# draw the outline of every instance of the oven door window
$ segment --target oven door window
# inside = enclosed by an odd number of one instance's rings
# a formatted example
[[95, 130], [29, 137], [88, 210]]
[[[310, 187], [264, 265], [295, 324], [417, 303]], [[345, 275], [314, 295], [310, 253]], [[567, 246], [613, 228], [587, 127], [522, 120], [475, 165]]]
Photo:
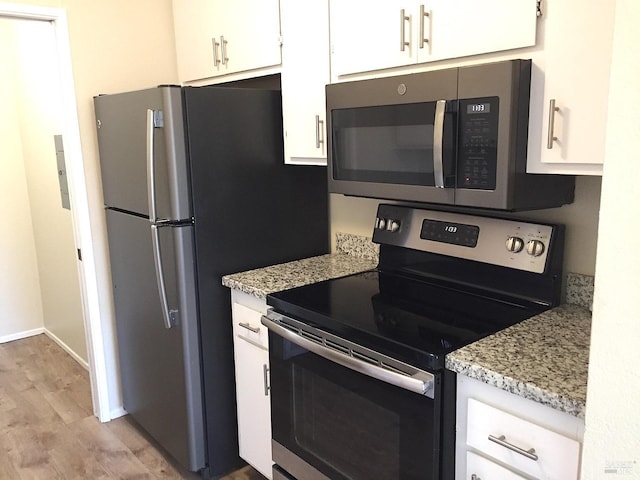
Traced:
[[404, 104], [331, 110], [333, 178], [337, 180], [427, 186], [435, 186], [434, 163], [434, 147], [438, 142], [442, 142], [442, 156], [445, 185], [452, 186], [455, 181], [455, 173], [453, 157], [455, 153], [455, 102], [446, 102], [442, 135], [438, 133], [436, 125], [436, 102]]
[[[404, 479], [438, 479], [439, 462], [440, 417], [438, 394], [435, 400], [399, 388], [350, 370], [307, 351], [271, 333], [270, 348], [272, 399], [272, 428], [274, 440], [305, 462], [332, 479], [369, 480], [373, 478]], [[288, 465], [281, 465], [286, 471]]]

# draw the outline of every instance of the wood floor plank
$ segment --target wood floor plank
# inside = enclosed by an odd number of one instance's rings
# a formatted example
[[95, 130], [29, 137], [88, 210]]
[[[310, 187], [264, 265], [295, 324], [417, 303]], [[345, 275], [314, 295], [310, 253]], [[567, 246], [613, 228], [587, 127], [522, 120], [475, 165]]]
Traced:
[[[170, 479], [197, 480], [199, 476], [183, 469], [177, 464], [126, 416], [103, 424], [93, 416], [88, 372], [54, 342], [44, 334], [0, 345], [0, 480], [88, 479], [107, 480]], [[219, 480], [266, 480], [250, 467], [245, 467]]]

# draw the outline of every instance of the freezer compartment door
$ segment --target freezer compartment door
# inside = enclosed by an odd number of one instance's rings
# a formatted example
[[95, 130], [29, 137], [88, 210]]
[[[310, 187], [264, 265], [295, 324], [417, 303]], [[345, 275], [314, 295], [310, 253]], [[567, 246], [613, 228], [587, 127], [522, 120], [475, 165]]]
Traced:
[[116, 325], [124, 409], [181, 464], [194, 472], [205, 466], [205, 449], [200, 358], [193, 250], [193, 234], [191, 226], [158, 228], [162, 268], [169, 308], [175, 312], [176, 325], [166, 329], [156, 275], [151, 225], [146, 219], [107, 209], [107, 223], [116, 315]]
[[[179, 220], [191, 218], [191, 211], [182, 108], [182, 95], [180, 87], [160, 87], [140, 91], [98, 96], [94, 98], [104, 199], [106, 206], [150, 217], [150, 204], [156, 208], [155, 219]], [[150, 200], [151, 184], [155, 186], [155, 198]]]

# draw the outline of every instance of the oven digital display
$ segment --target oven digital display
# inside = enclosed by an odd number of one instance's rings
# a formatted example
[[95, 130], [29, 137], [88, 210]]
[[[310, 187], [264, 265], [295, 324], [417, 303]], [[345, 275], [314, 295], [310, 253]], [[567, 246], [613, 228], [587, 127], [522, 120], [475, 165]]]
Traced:
[[476, 247], [480, 230], [478, 226], [474, 225], [462, 224], [451, 222], [447, 222], [425, 219], [422, 224], [420, 236], [421, 239], [457, 245], [472, 248]]

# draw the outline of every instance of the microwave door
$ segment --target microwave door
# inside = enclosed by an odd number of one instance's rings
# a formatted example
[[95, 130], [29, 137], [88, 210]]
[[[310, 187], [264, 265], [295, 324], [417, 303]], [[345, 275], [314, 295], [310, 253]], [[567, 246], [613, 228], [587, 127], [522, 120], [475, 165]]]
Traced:
[[331, 172], [329, 187], [331, 192], [357, 196], [390, 199], [444, 203], [454, 203], [453, 179], [455, 175], [453, 157], [455, 131], [454, 112], [447, 112], [455, 102], [438, 101], [340, 109], [330, 111], [331, 138]]

